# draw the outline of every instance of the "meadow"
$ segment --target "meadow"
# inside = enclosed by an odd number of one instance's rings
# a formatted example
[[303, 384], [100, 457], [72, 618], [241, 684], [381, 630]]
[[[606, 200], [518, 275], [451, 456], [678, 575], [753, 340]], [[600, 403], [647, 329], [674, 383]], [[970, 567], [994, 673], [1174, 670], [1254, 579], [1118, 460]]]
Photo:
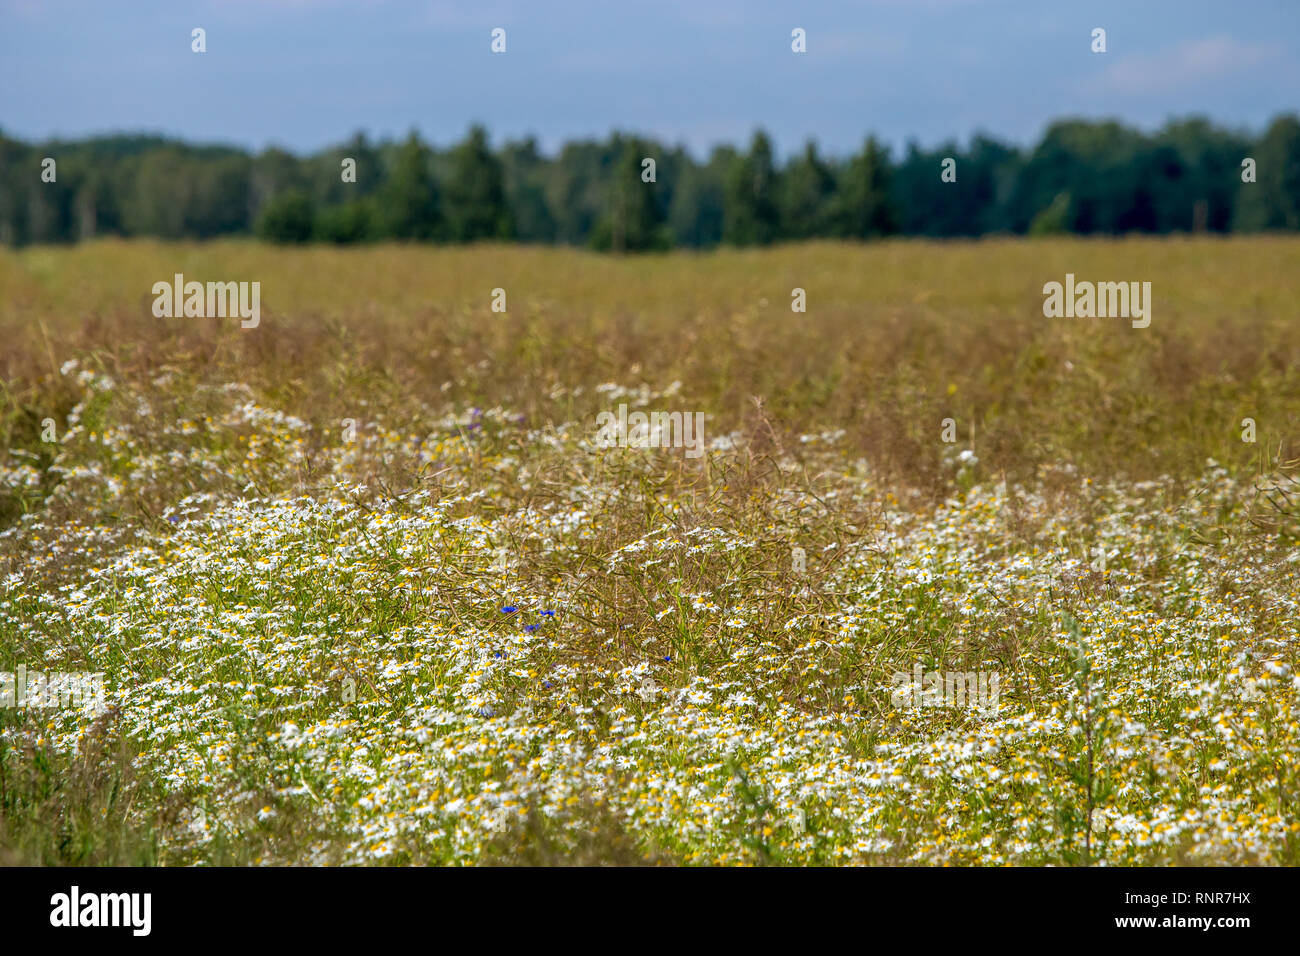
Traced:
[[[0, 670], [104, 674], [105, 708], [0, 706], [0, 864], [769, 864], [1139, 865], [1300, 864], [1300, 481], [1300, 239], [1280, 237], [805, 243], [764, 249], [617, 257], [529, 246], [288, 248], [244, 242], [103, 241], [0, 253]], [[1044, 315], [1044, 284], [1064, 278], [1150, 282], [1149, 323]], [[260, 281], [260, 320], [154, 316], [151, 287], [180, 273], [199, 281]], [[597, 443], [598, 421], [619, 410], [703, 415], [703, 451]], [[925, 674], [996, 674], [996, 700], [918, 706]]]

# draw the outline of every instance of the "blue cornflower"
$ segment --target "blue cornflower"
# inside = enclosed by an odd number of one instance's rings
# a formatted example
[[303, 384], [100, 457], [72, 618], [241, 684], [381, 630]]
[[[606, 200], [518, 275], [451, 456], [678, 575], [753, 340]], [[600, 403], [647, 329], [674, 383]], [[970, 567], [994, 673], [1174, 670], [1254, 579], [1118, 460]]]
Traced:
[[529, 625], [525, 625], [523, 629], [529, 633], [535, 632], [541, 625], [535, 624], [531, 624]]
[[504, 606], [500, 609], [502, 613], [508, 614], [516, 612], [518, 610], [517, 606], [510, 605]]
[[540, 613], [544, 616], [552, 617], [552, 619], [555, 615], [554, 610], [542, 610]]

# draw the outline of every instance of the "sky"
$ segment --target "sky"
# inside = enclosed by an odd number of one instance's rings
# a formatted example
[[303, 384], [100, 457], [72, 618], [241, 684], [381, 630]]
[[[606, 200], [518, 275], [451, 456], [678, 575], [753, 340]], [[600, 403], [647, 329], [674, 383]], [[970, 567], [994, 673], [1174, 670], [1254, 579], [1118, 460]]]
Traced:
[[[484, 123], [494, 143], [534, 135], [546, 153], [575, 138], [603, 138], [616, 129], [686, 146], [698, 157], [718, 143], [745, 144], [760, 125], [771, 135], [780, 154], [790, 155], [811, 138], [828, 155], [851, 154], [871, 132], [897, 150], [913, 138], [928, 147], [980, 131], [1022, 145], [1034, 142], [1050, 121], [1064, 117], [1115, 118], [1150, 131], [1172, 117], [1203, 115], [1222, 125], [1258, 133], [1277, 113], [1300, 111], [1300, 0], [858, 0], [854, 2], [770, 2], [766, 0], [459, 0], [0, 0], [0, 131], [29, 141], [120, 132], [145, 132], [257, 149], [273, 145], [303, 153], [342, 142], [359, 129], [376, 139], [403, 136], [413, 128], [440, 148], [461, 139], [471, 122]], [[191, 30], [205, 29], [207, 52], [191, 52]], [[1106, 29], [1106, 53], [1092, 52], [1092, 30]], [[807, 53], [791, 51], [793, 29], [805, 30]], [[492, 53], [492, 30], [505, 29], [506, 52]]]

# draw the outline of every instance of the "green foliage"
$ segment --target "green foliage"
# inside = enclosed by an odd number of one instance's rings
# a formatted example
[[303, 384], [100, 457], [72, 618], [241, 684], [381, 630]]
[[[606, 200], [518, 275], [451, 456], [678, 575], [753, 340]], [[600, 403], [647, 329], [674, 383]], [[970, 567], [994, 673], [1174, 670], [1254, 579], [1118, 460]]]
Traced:
[[526, 242], [554, 242], [556, 237], [556, 222], [547, 201], [546, 188], [551, 164], [540, 155], [535, 139], [531, 138], [518, 143], [507, 143], [502, 151], [502, 164], [507, 204], [512, 213], [516, 239]]
[[257, 232], [260, 237], [272, 242], [286, 243], [305, 242], [311, 239], [314, 231], [314, 213], [310, 197], [300, 191], [294, 190], [275, 197], [264, 208], [258, 222]]
[[672, 198], [667, 216], [672, 237], [677, 244], [696, 248], [717, 246], [722, 240], [724, 220], [726, 170], [730, 167], [736, 152], [729, 147], [720, 147], [714, 151], [708, 163], [702, 166], [691, 163], [684, 164]]
[[323, 241], [339, 244], [347, 244], [365, 241], [374, 235], [373, 213], [370, 203], [364, 199], [356, 199], [338, 206], [328, 207], [317, 214], [315, 221], [315, 237]]
[[1257, 183], [1242, 185], [1239, 226], [1247, 230], [1300, 230], [1300, 120], [1292, 115], [1277, 118], [1257, 145], [1253, 157], [1257, 163]]
[[[680, 148], [623, 134], [566, 144], [556, 156], [543, 156], [531, 137], [491, 150], [486, 129], [474, 125], [464, 140], [447, 151], [433, 150], [413, 133], [404, 141], [371, 143], [363, 134], [304, 158], [274, 147], [256, 155], [225, 147], [194, 146], [155, 137], [121, 136], [30, 144], [0, 136], [0, 244], [72, 241], [106, 235], [209, 238], [235, 234], [269, 234], [278, 241], [358, 242], [387, 239], [460, 242], [511, 240], [639, 251], [674, 245], [706, 249], [723, 242], [740, 246], [823, 237], [869, 239], [896, 233], [934, 237], [1055, 233], [1102, 234], [1300, 230], [1300, 117], [1280, 115], [1257, 140], [1195, 118], [1173, 121], [1152, 135], [1109, 121], [1064, 120], [1051, 125], [1038, 143], [1026, 151], [978, 134], [965, 147], [953, 140], [927, 150], [912, 142], [896, 162], [873, 136], [853, 157], [822, 157], [812, 142], [782, 166], [766, 133], [756, 132], [746, 152], [722, 145], [701, 162]], [[58, 161], [56, 182], [41, 181], [41, 160], [49, 155]], [[1257, 182], [1242, 183], [1241, 163], [1248, 156], [1257, 162]], [[640, 160], [656, 159], [656, 182], [642, 184]], [[940, 179], [946, 158], [955, 161], [956, 181]], [[345, 159], [355, 163], [355, 181], [340, 176]], [[314, 212], [304, 234], [302, 196]]]
[[451, 176], [446, 188], [446, 207], [450, 236], [457, 241], [512, 238], [514, 230], [509, 207], [506, 201], [502, 164], [489, 150], [486, 131], [477, 125], [471, 129], [466, 141], [453, 151]]
[[724, 208], [723, 227], [724, 240], [735, 245], [767, 244], [777, 238], [779, 222], [776, 201], [778, 187], [770, 140], [760, 131], [754, 135], [749, 154], [734, 160], [727, 175]]
[[[1023, 164], [1023, 158], [1018, 150], [984, 136], [976, 136], [964, 152], [956, 142], [945, 143], [932, 150], [923, 150], [915, 143], [909, 144], [906, 154], [893, 172], [892, 196], [899, 218], [900, 231], [906, 234], [929, 236], [968, 236], [1013, 231], [1006, 214], [1008, 202]], [[940, 177], [944, 159], [955, 160], [955, 182], [943, 182]]]
[[779, 203], [784, 236], [794, 239], [804, 239], [826, 234], [831, 223], [831, 210], [829, 205], [835, 189], [835, 181], [833, 171], [818, 157], [815, 144], [810, 141], [806, 146], [804, 154], [789, 165], [782, 178]]
[[380, 189], [379, 208], [380, 229], [383, 235], [397, 239], [426, 240], [442, 237], [443, 223], [437, 187], [430, 168], [431, 152], [413, 131], [397, 153], [391, 174]]
[[590, 244], [593, 248], [618, 252], [668, 248], [671, 242], [668, 232], [663, 226], [663, 218], [655, 199], [656, 182], [643, 182], [643, 159], [651, 155], [648, 145], [634, 139], [624, 147], [609, 194], [607, 210], [593, 232]]
[[1028, 234], [1032, 236], [1040, 236], [1061, 234], [1068, 231], [1068, 218], [1070, 210], [1070, 193], [1061, 191], [1053, 200], [1050, 205], [1035, 216], [1028, 229]]
[[888, 152], [872, 137], [868, 137], [862, 152], [851, 161], [842, 181], [835, 214], [836, 234], [848, 238], [870, 238], [884, 236], [897, 231], [897, 218], [890, 192], [890, 176]]

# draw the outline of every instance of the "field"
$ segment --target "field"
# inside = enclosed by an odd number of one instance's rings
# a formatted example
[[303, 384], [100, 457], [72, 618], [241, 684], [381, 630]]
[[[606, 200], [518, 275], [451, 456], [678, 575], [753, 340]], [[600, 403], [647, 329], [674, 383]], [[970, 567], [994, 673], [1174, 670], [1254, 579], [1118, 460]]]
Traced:
[[[1289, 238], [799, 244], [764, 250], [626, 257], [530, 247], [283, 249], [250, 243], [101, 242], [0, 252], [0, 672], [103, 673], [106, 708], [0, 706], [0, 862], [90, 864], [1300, 864], [1300, 482], [1300, 240]], [[151, 288], [179, 273], [192, 280], [261, 282], [260, 324], [219, 317], [155, 318]], [[1044, 282], [1150, 280], [1152, 321], [1044, 317]], [[704, 413], [703, 454], [681, 447], [599, 447], [598, 415], [630, 411]], [[806, 291], [807, 312], [791, 312], [793, 289]]]

